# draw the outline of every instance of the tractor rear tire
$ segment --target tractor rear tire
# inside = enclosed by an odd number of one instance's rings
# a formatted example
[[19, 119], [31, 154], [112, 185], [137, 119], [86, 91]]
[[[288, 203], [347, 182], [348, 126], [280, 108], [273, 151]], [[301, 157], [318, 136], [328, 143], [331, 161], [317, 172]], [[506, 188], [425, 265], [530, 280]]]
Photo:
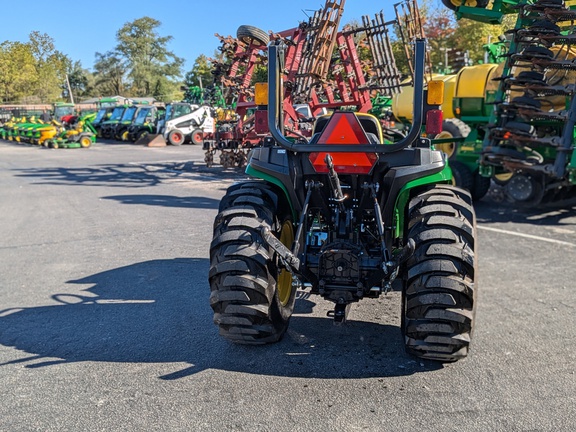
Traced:
[[405, 346], [408, 353], [422, 358], [446, 362], [458, 361], [468, 355], [473, 330], [477, 296], [475, 239], [476, 235], [476, 219], [470, 195], [460, 188], [442, 185], [438, 185], [414, 197], [409, 203], [407, 237], [413, 239], [416, 245], [414, 254], [407, 263], [404, 278], [405, 283], [402, 295], [402, 331], [405, 338]]
[[266, 245], [261, 232], [261, 228], [267, 228], [289, 247], [294, 239], [294, 230], [290, 219], [277, 216], [278, 210], [278, 197], [268, 184], [261, 182], [245, 182], [230, 187], [221, 202], [219, 212], [214, 223], [214, 236], [210, 248], [210, 261], [209, 282], [211, 291], [210, 303], [214, 313], [214, 323], [219, 326], [220, 335], [235, 343], [258, 345], [279, 341], [286, 331], [294, 306], [296, 289], [292, 284], [292, 276], [288, 271], [279, 267], [279, 261], [273, 250]]
[[263, 46], [267, 46], [270, 41], [270, 38], [267, 32], [256, 27], [251, 26], [247, 25], [241, 25], [237, 30], [237, 38], [246, 43], [249, 44], [254, 41]]
[[170, 132], [168, 136], [168, 140], [170, 144], [175, 146], [179, 146], [183, 144], [185, 139], [184, 135], [181, 131], [177, 130], [174, 130]]

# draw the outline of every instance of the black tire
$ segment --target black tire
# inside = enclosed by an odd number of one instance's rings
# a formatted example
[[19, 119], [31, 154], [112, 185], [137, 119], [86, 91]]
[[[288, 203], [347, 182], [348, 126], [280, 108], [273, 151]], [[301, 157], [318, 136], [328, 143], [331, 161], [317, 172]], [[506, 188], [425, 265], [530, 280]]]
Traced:
[[540, 176], [535, 176], [527, 174], [515, 174], [504, 186], [507, 198], [517, 206], [527, 208], [534, 207], [540, 204], [542, 201], [546, 192], [544, 183], [544, 179]]
[[267, 46], [270, 41], [270, 38], [267, 32], [256, 27], [251, 26], [247, 25], [241, 25], [237, 30], [237, 38], [246, 43], [249, 44], [254, 41], [261, 45]]
[[491, 179], [488, 177], [481, 176], [478, 170], [476, 170], [473, 175], [473, 187], [471, 191], [471, 194], [474, 201], [478, 201], [482, 199], [488, 192], [491, 186]]
[[147, 130], [140, 130], [136, 135], [136, 137], [133, 142], [135, 142], [146, 137], [149, 133], [149, 131]]
[[[471, 129], [466, 123], [459, 119], [444, 119], [442, 126], [442, 132], [435, 137], [441, 139], [467, 137], [471, 131]], [[458, 153], [458, 143], [448, 143], [435, 145], [435, 148], [445, 153], [449, 160], [454, 160]]]
[[214, 322], [218, 325], [221, 335], [232, 342], [246, 344], [263, 344], [275, 342], [281, 339], [287, 328], [294, 306], [296, 289], [292, 284], [292, 277], [286, 270], [280, 269], [278, 259], [272, 249], [266, 246], [260, 230], [264, 227], [270, 229], [284, 244], [292, 243], [294, 232], [290, 218], [278, 216], [278, 197], [268, 184], [260, 182], [244, 182], [229, 188], [220, 205], [220, 211], [214, 222], [214, 235], [210, 250], [210, 265], [209, 280], [211, 292], [210, 303], [214, 313]]
[[78, 141], [81, 147], [84, 148], [89, 148], [92, 144], [92, 140], [90, 136], [88, 135], [82, 135]]
[[177, 130], [174, 130], [170, 132], [168, 136], [168, 140], [170, 144], [175, 146], [179, 146], [183, 144], [185, 140], [185, 136], [184, 135], [181, 131]]
[[200, 129], [196, 129], [191, 133], [190, 140], [191, 138], [191, 143], [195, 145], [199, 145], [203, 144], [204, 138], [204, 134], [202, 130]]
[[453, 177], [453, 184], [459, 187], [468, 191], [472, 191], [474, 184], [474, 177], [472, 173], [466, 165], [460, 162], [456, 161], [450, 161], [450, 167], [452, 171]]
[[461, 189], [448, 186], [439, 185], [419, 194], [410, 201], [408, 211], [408, 228], [407, 238], [413, 238], [416, 246], [414, 254], [407, 263], [403, 293], [402, 330], [405, 340], [405, 346], [408, 353], [423, 358], [445, 362], [452, 362], [463, 358], [468, 355], [473, 330], [477, 296], [475, 247], [476, 229], [476, 220], [470, 195]]

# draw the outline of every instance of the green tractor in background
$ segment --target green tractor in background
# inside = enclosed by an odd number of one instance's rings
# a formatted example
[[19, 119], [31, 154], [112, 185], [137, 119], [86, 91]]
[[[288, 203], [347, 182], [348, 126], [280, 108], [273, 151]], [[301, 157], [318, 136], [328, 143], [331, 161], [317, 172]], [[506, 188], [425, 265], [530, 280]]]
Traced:
[[131, 105], [125, 105], [127, 104], [114, 107], [108, 119], [100, 123], [98, 130], [98, 136], [107, 139], [114, 139], [117, 125], [122, 122], [123, 117], [125, 112]]
[[62, 124], [67, 125], [72, 125], [77, 118], [75, 104], [71, 103], [57, 102], [53, 104], [52, 118]]
[[[379, 121], [374, 116], [341, 110], [317, 119], [311, 139], [288, 140], [283, 133], [283, 96], [285, 91], [282, 78], [285, 46], [269, 45], [269, 89], [267, 101], [257, 102], [260, 110], [266, 109], [270, 134], [263, 146], [253, 149], [246, 171], [254, 179], [232, 185], [223, 197], [214, 224], [214, 234], [210, 249], [210, 302], [220, 334], [230, 341], [246, 344], [264, 344], [278, 341], [286, 331], [293, 310], [297, 288], [301, 287], [335, 304], [329, 315], [338, 323], [344, 322], [352, 303], [368, 298], [377, 298], [394, 288], [402, 291], [402, 331], [407, 351], [419, 357], [446, 362], [455, 361], [468, 356], [476, 305], [476, 221], [471, 197], [466, 191], [451, 185], [451, 173], [444, 154], [431, 146], [430, 140], [421, 136], [421, 127], [425, 119], [431, 124], [429, 113], [437, 114], [441, 101], [436, 86], [429, 86], [426, 100], [423, 89], [426, 41], [418, 40], [415, 45], [416, 59], [412, 127], [405, 137], [386, 144]], [[431, 109], [424, 114], [425, 100]]]
[[449, 144], [446, 139], [435, 140], [437, 146], [445, 146], [458, 183], [468, 188], [470, 174], [477, 179], [476, 170], [482, 177], [494, 180], [497, 197], [520, 206], [531, 207], [549, 203], [555, 203], [576, 198], [576, 154], [573, 150], [575, 140], [574, 127], [576, 120], [576, 47], [576, 35], [571, 24], [576, 18], [576, 1], [550, 0], [496, 0], [490, 5], [478, 1], [442, 1], [456, 12], [456, 16], [489, 23], [499, 23], [505, 14], [517, 14], [516, 26], [501, 38], [500, 42], [490, 47], [492, 60], [496, 63], [466, 67], [457, 74], [453, 103], [455, 117], [465, 125], [453, 135], [456, 139]]
[[150, 134], [156, 134], [159, 120], [164, 117], [166, 111], [165, 107], [152, 106], [144, 106], [140, 107], [132, 124], [128, 127], [126, 137], [127, 141], [135, 142], [145, 137]]
[[103, 123], [109, 120], [115, 107], [100, 107], [96, 113], [95, 117], [91, 124], [96, 131], [98, 137], [102, 137], [102, 133], [101, 129]]
[[135, 119], [139, 110], [141, 109], [141, 105], [129, 105], [124, 111], [121, 118], [117, 123], [112, 126], [111, 138], [113, 138], [117, 140], [126, 141], [128, 140], [129, 128]]

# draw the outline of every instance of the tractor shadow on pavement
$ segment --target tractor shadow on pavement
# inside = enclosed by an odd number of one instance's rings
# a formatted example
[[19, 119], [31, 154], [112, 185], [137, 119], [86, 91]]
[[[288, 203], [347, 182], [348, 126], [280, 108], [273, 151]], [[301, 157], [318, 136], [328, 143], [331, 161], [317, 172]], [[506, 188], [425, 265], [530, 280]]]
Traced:
[[66, 294], [55, 294], [51, 305], [0, 310], [0, 344], [13, 347], [29, 355], [1, 363], [0, 368], [20, 363], [30, 370], [61, 364], [80, 362], [148, 363], [155, 370], [154, 363], [175, 363], [174, 371], [158, 377], [165, 380], [173, 380], [214, 369], [272, 376], [322, 378], [359, 378], [409, 375], [443, 368], [441, 364], [420, 361], [405, 354], [399, 328], [395, 325], [353, 321], [343, 326], [334, 326], [331, 319], [313, 312], [316, 298], [300, 294], [289, 330], [281, 342], [273, 345], [249, 347], [232, 344], [221, 338], [212, 320], [207, 279], [209, 263], [207, 259], [178, 259], [149, 261], [109, 270], [67, 282], [71, 284], [90, 285], [72, 294], [69, 286]]

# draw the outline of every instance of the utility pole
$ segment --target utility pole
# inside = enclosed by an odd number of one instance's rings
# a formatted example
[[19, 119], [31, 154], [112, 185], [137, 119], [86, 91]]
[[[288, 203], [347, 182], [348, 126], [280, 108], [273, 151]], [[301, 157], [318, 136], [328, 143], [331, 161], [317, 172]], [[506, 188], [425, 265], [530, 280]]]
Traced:
[[71, 103], [74, 104], [74, 99], [71, 88], [68, 76], [68, 74], [66, 74], [66, 82], [69, 93]]

